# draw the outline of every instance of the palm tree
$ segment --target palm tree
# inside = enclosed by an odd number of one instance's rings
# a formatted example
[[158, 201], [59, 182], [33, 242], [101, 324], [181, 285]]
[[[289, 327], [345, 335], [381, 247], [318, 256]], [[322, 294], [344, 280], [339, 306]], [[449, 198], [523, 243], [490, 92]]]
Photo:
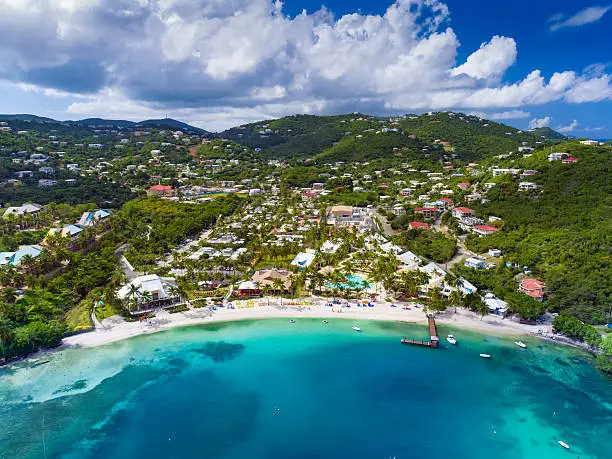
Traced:
[[17, 292], [15, 288], [14, 287], [8, 286], [3, 290], [1, 295], [2, 301], [6, 302], [8, 304], [14, 304], [15, 301], [17, 297]]
[[282, 306], [282, 291], [284, 290], [285, 286], [282, 280], [278, 278], [274, 279], [273, 278], [272, 284], [275, 290], [278, 292], [281, 306]]
[[141, 294], [140, 301], [141, 305], [149, 306], [152, 301], [152, 296], [151, 292], [144, 290]]
[[271, 288], [270, 284], [264, 284], [261, 289], [264, 296], [265, 297], [267, 297], [267, 303], [269, 307], [269, 296], [271, 289]]
[[453, 290], [450, 295], [449, 297], [449, 301], [453, 304], [455, 309], [455, 314], [457, 310], [457, 305], [461, 303], [462, 297], [459, 291], [457, 290]]

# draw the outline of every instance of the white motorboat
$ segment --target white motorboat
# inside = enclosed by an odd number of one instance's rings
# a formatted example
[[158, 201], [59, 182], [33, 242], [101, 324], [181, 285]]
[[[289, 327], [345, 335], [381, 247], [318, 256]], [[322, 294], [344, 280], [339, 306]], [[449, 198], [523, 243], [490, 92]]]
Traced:
[[527, 346], [526, 344], [519, 340], [520, 341], [516, 341], [513, 343], [522, 348], [526, 348]]
[[488, 354], [482, 353], [481, 352], [480, 357], [488, 359], [492, 357]]
[[355, 332], [356, 331], [360, 332], [361, 330], [362, 329], [357, 326], [352, 326], [352, 328]]
[[569, 445], [564, 442], [560, 440], [558, 442], [560, 446], [561, 446], [566, 449], [570, 449]]
[[457, 342], [454, 336], [454, 335], [449, 334], [446, 339], [447, 339], [448, 342], [453, 345], [456, 345]]

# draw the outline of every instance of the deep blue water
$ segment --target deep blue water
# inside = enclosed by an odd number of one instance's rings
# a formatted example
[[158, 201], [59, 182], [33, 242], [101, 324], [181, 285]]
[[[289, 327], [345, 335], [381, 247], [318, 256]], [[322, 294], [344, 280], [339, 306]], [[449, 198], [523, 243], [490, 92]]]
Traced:
[[[329, 324], [303, 319], [293, 324], [279, 320], [200, 326], [175, 329], [98, 348], [64, 351], [51, 355], [51, 362], [33, 368], [27, 361], [0, 371], [0, 457], [5, 458], [272, 458], [449, 458], [458, 459], [577, 458], [612, 458], [612, 382], [596, 372], [586, 354], [529, 340], [526, 351], [518, 348], [510, 341], [442, 327], [439, 334], [454, 333], [460, 344], [433, 349], [400, 345], [399, 337], [426, 338], [427, 329], [423, 326], [378, 322], [332, 320]], [[570, 452], [558, 447], [559, 438], [572, 446]], [[479, 352], [492, 354], [492, 360], [480, 359]], [[352, 323], [358, 323], [363, 333], [351, 331]]]

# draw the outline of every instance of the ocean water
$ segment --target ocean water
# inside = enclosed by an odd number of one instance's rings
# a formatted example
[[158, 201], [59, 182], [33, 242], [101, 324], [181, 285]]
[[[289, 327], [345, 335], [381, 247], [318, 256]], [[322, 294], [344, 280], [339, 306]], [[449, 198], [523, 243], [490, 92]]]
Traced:
[[[426, 326], [381, 322], [330, 320], [327, 325], [318, 320], [297, 319], [293, 325], [286, 320], [250, 321], [178, 328], [97, 348], [65, 350], [51, 355], [48, 363], [22, 362], [0, 371], [0, 458], [150, 458], [274, 458], [400, 458], [506, 459], [612, 458], [612, 381], [597, 373], [586, 354], [534, 340], [523, 351], [508, 339], [487, 337], [462, 330], [440, 327], [439, 334], [454, 333], [459, 343], [455, 348], [445, 342], [437, 349], [400, 345], [401, 336], [427, 339]], [[572, 446], [568, 452], [556, 444], [560, 439]], [[493, 355], [489, 361], [478, 357], [481, 351]], [[353, 323], [363, 328], [360, 334], [350, 329]]]

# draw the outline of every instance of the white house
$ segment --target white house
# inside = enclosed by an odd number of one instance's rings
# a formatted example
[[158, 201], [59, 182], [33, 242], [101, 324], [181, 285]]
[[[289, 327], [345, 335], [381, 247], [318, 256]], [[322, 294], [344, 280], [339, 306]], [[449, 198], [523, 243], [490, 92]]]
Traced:
[[3, 217], [6, 218], [11, 215], [18, 216], [29, 214], [35, 214], [39, 212], [44, 209], [44, 206], [37, 204], [33, 203], [29, 203], [21, 206], [10, 207], [4, 212]]
[[158, 307], [166, 307], [171, 306], [179, 301], [179, 297], [173, 292], [173, 288], [177, 288], [174, 278], [163, 278], [157, 275], [153, 274], [137, 277], [129, 283], [119, 289], [117, 293], [117, 297], [122, 300], [136, 303], [133, 308], [130, 306], [130, 312], [141, 312]]
[[297, 266], [299, 270], [305, 269], [311, 265], [316, 255], [312, 249], [307, 249], [306, 252], [300, 252], [294, 259], [290, 265]]
[[487, 266], [486, 265], [484, 261], [476, 258], [470, 257], [471, 258], [467, 258], [464, 262], [464, 266], [474, 269], [483, 269]]
[[538, 186], [536, 183], [530, 182], [520, 182], [518, 186], [518, 190], [523, 191], [534, 190], [538, 188]]

